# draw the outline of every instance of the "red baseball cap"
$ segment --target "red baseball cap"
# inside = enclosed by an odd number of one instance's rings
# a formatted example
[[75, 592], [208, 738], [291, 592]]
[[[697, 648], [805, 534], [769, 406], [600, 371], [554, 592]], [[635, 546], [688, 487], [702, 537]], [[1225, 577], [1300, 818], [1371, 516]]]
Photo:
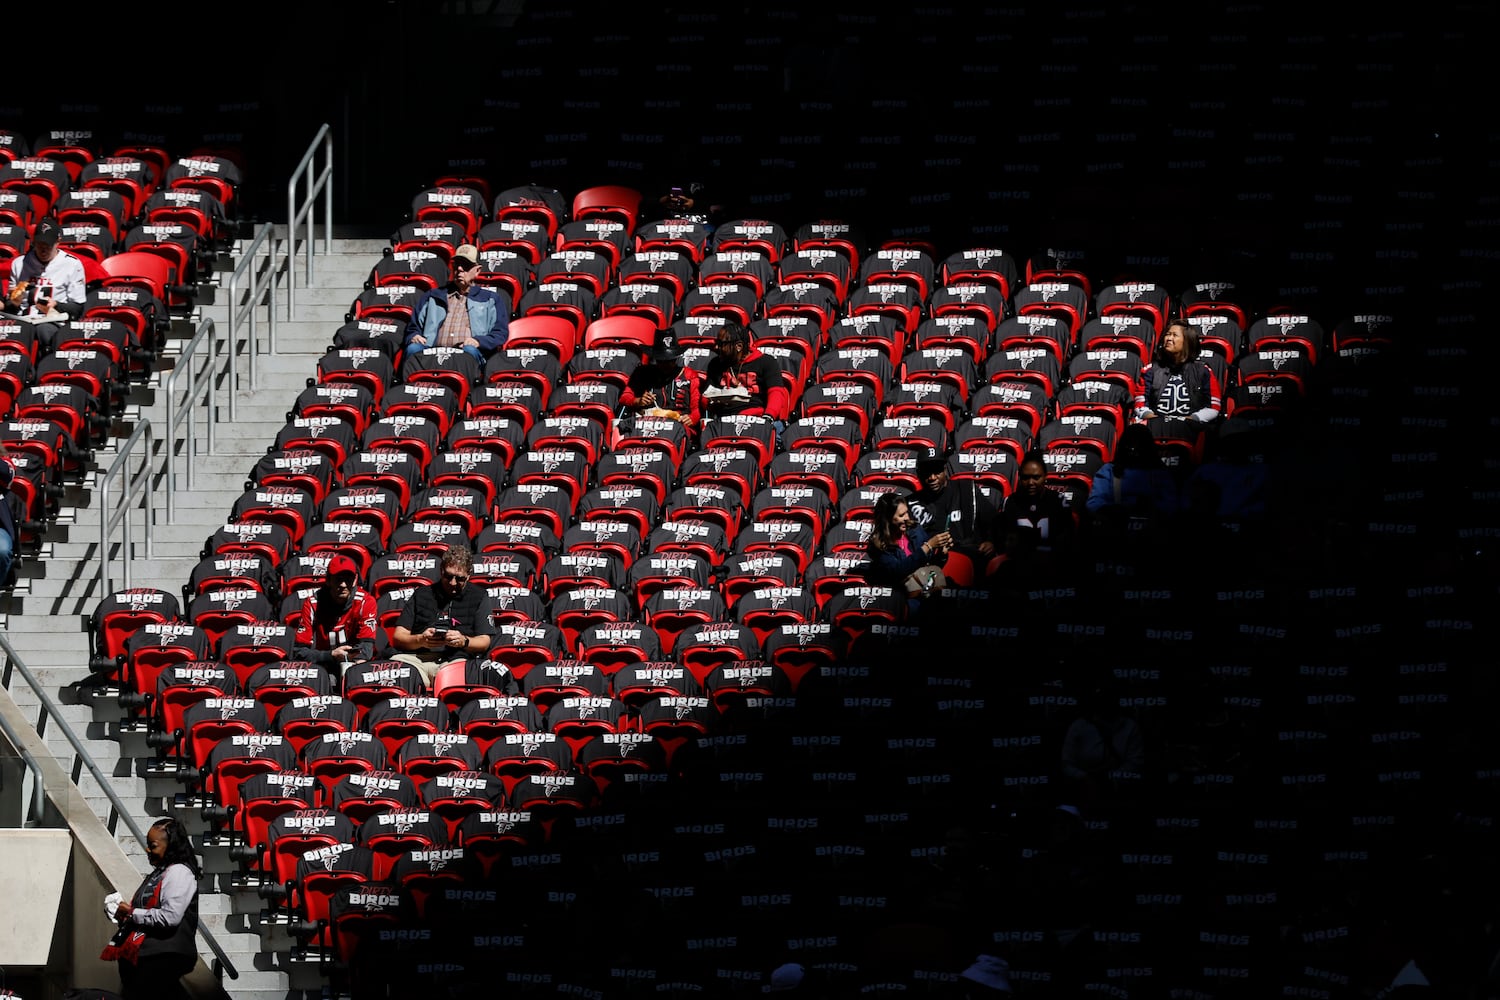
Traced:
[[328, 563], [325, 574], [325, 578], [330, 580], [343, 575], [347, 575], [357, 580], [359, 576], [359, 571], [356, 563], [348, 555], [335, 555]]

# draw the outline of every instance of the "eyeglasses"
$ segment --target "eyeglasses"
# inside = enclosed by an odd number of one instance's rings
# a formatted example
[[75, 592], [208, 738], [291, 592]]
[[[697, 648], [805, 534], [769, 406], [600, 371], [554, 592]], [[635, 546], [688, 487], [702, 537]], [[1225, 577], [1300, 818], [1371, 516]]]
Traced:
[[470, 577], [466, 574], [446, 572], [441, 573], [442, 580], [458, 583], [466, 583]]

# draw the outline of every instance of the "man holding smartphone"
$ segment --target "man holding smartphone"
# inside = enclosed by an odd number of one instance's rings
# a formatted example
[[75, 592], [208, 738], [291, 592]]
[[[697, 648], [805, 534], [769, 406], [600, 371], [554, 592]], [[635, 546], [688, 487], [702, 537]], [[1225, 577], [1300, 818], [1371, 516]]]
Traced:
[[398, 651], [391, 658], [417, 666], [430, 688], [439, 668], [445, 664], [484, 654], [490, 647], [493, 629], [490, 616], [490, 601], [484, 588], [468, 583], [474, 566], [472, 552], [465, 545], [450, 545], [440, 559], [440, 580], [416, 589], [392, 630], [391, 645]]
[[5, 312], [22, 316], [35, 322], [37, 340], [43, 351], [52, 349], [60, 325], [82, 314], [86, 296], [84, 267], [76, 256], [58, 247], [62, 231], [52, 219], [45, 219], [35, 225], [28, 252], [12, 263], [10, 286], [3, 303]]
[[964, 584], [978, 582], [994, 572], [992, 564], [997, 552], [995, 541], [999, 510], [977, 481], [955, 482], [951, 480], [946, 455], [931, 445], [917, 448], [916, 472], [923, 488], [908, 498], [912, 515], [929, 533], [947, 531], [951, 536], [951, 552], [945, 570], [951, 580]]

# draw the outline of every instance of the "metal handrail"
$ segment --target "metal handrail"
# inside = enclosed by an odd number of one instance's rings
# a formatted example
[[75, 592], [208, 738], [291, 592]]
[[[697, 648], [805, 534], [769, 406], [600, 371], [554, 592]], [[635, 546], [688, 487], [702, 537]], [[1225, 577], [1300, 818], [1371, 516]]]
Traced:
[[[109, 540], [117, 524], [122, 524], [121, 556], [123, 563], [122, 577], [125, 588], [131, 586], [132, 547], [132, 529], [131, 518], [137, 483], [144, 479], [144, 522], [143, 531], [146, 557], [153, 556], [152, 527], [154, 516], [154, 471], [153, 438], [150, 421], [143, 419], [121, 446], [115, 459], [98, 481], [100, 511], [99, 594], [101, 598], [113, 590], [113, 580], [110, 568], [114, 561], [110, 555]], [[124, 476], [121, 471], [142, 438], [146, 441], [143, 469], [134, 476]], [[113, 509], [110, 504], [110, 483], [117, 474], [122, 475], [121, 503]]]
[[[44, 735], [47, 721], [54, 718], [76, 756], [70, 771], [73, 783], [77, 784], [82, 769], [86, 769], [106, 796], [111, 806], [110, 816], [104, 821], [110, 835], [115, 836], [119, 820], [123, 821], [131, 834], [143, 848], [147, 845], [145, 835], [110, 782], [100, 770], [61, 712], [58, 705], [20, 658], [4, 632], [0, 630], [0, 647], [7, 656], [2, 681], [9, 688], [12, 670], [18, 671], [41, 703], [35, 729], [39, 737]], [[200, 922], [198, 932], [229, 977], [237, 980], [238, 972], [208, 928]]]
[[[287, 320], [294, 316], [297, 283], [295, 261], [298, 246], [297, 231], [299, 223], [306, 221], [306, 282], [310, 285], [314, 279], [316, 199], [320, 190], [324, 196], [323, 254], [331, 254], [333, 145], [330, 126], [325, 123], [314, 137], [302, 159], [293, 171], [287, 186], [287, 242], [286, 251], [288, 286], [287, 303]], [[312, 162], [321, 144], [326, 162], [314, 180]], [[297, 203], [297, 186], [304, 173], [307, 177], [308, 190], [300, 208]], [[270, 345], [270, 353], [276, 353], [274, 330]]]
[[[248, 388], [253, 391], [257, 382], [257, 317], [262, 291], [267, 297], [268, 343], [274, 347], [277, 327], [275, 269], [277, 258], [276, 242], [272, 237], [273, 227], [268, 222], [258, 228], [249, 246], [241, 250], [241, 259], [228, 280], [227, 350], [230, 357], [228, 383], [228, 420], [235, 420], [238, 377], [238, 331], [242, 312], [246, 314], [246, 352], [248, 356]], [[248, 299], [241, 305], [238, 294], [243, 280], [248, 273]], [[264, 245], [266, 251], [265, 268], [258, 266], [258, 253]]]
[[[165, 468], [166, 516], [169, 523], [174, 519], [176, 442], [182, 440], [187, 459], [185, 489], [193, 489], [194, 464], [192, 458], [196, 448], [195, 413], [201, 395], [206, 411], [206, 446], [208, 455], [214, 453], [214, 429], [217, 423], [213, 409], [214, 384], [218, 374], [213, 319], [204, 317], [195, 334], [182, 350], [166, 383], [166, 457]], [[203, 388], [198, 388], [199, 374], [192, 362], [200, 345], [207, 342], [207, 361], [203, 373]], [[180, 411], [177, 402], [177, 387], [179, 379], [185, 376], [189, 382]], [[186, 432], [179, 436], [179, 425], [186, 423]]]

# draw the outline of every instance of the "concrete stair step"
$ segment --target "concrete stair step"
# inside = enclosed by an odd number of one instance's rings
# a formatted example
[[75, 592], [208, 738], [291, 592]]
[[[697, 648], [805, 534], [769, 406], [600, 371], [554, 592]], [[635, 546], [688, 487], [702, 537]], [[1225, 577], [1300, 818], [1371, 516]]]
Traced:
[[370, 267], [373, 266], [372, 258], [377, 261], [386, 251], [392, 250], [392, 246], [389, 240], [370, 239], [353, 240], [346, 242], [336, 242], [330, 253], [323, 253], [320, 248], [313, 258], [315, 279], [322, 284], [332, 281], [340, 266], [349, 267], [355, 262], [362, 261], [366, 262], [365, 274], [368, 275]]
[[[106, 595], [97, 592], [100, 583], [96, 576], [86, 583], [69, 586], [54, 586], [14, 596], [13, 600], [21, 603], [12, 606], [11, 613], [27, 616], [38, 615], [49, 617], [60, 615], [87, 615], [91, 609], [88, 603], [100, 601]], [[146, 581], [170, 579], [167, 575], [158, 576], [133, 570], [131, 574], [132, 586], [151, 586]], [[180, 561], [188, 562], [186, 556]], [[25, 633], [17, 629], [17, 634]]]
[[[198, 492], [228, 491], [229, 482], [219, 482], [220, 477], [244, 479], [269, 444], [274, 440], [274, 435], [259, 452], [248, 451], [255, 443], [247, 440], [220, 441], [214, 454], [198, 453], [190, 456]], [[189, 460], [187, 455], [178, 456], [178, 478], [182, 479], [186, 475], [181, 463]], [[184, 488], [179, 482], [179, 488]]]
[[[122, 768], [118, 752], [118, 746], [104, 724], [71, 719], [67, 722], [104, 775], [128, 777], [132, 769], [127, 761]], [[71, 744], [60, 735], [55, 739], [49, 739], [48, 746], [51, 753], [70, 767], [75, 755]], [[18, 701], [18, 705], [23, 712], [28, 712], [33, 719], [37, 718], [36, 705], [24, 705]], [[108, 803], [102, 793], [95, 793], [99, 800], [96, 804], [108, 809]], [[49, 718], [49, 729], [58, 728], [56, 718]], [[127, 805], [131, 800], [122, 796]]]
[[154, 538], [150, 556], [146, 555], [144, 544], [133, 544], [129, 558], [139, 560], [148, 559], [165, 559], [196, 560], [200, 558], [200, 553], [209, 535], [227, 520], [227, 508], [225, 516], [216, 523], [203, 525], [204, 531], [201, 537], [194, 538], [190, 533], [185, 533], [180, 537]]
[[56, 643], [56, 636], [87, 632], [87, 613], [75, 617], [70, 615], [34, 614], [22, 615], [12, 612], [7, 627], [7, 637], [18, 652], [24, 656], [28, 650], [20, 637], [31, 635], [47, 637], [45, 642]]
[[[269, 430], [261, 450], [274, 441], [276, 435], [286, 423], [295, 403], [295, 395], [288, 399], [267, 398], [271, 395], [265, 391], [252, 394], [247, 394], [236, 402], [236, 412], [231, 426], [227, 406], [216, 407], [215, 412], [220, 422], [220, 428], [232, 426], [235, 432], [235, 445], [242, 449], [259, 440], [251, 438], [250, 433], [240, 436], [241, 428], [264, 426]], [[222, 450], [228, 442], [221, 441], [218, 447]]]
[[[55, 699], [60, 688], [76, 679], [78, 667], [70, 667], [66, 665], [50, 665], [32, 662], [28, 659], [27, 666], [46, 692]], [[90, 719], [90, 707], [82, 705], [61, 704], [62, 714], [72, 720], [76, 718]], [[27, 696], [35, 697], [27, 686]]]
[[[258, 967], [263, 955], [258, 950], [259, 936], [255, 935], [256, 950], [252, 951], [248, 949], [232, 954], [225, 950], [234, 963], [238, 978], [230, 980], [226, 975], [223, 985], [233, 1000], [284, 1000], [301, 994], [288, 992], [286, 973], [274, 965], [264, 969]], [[215, 929], [216, 938], [224, 945], [225, 935], [219, 935]], [[211, 954], [203, 956], [206, 961], [212, 958]]]
[[[364, 288], [365, 282], [371, 278], [372, 271], [381, 259], [380, 252], [368, 254], [346, 254], [318, 258], [315, 265], [315, 287], [324, 290], [351, 290], [355, 295]], [[297, 301], [300, 306], [305, 288], [302, 279], [306, 276], [300, 273], [297, 291]]]
[[[90, 590], [83, 594], [35, 595], [13, 595], [8, 613], [12, 616], [73, 618], [87, 615], [103, 596]], [[18, 642], [12, 640], [18, 651], [23, 652], [29, 657], [38, 651], [23, 650]], [[42, 655], [50, 655], [52, 650], [43, 648]], [[24, 634], [10, 630], [13, 635]]]
[[178, 579], [184, 583], [198, 561], [197, 556], [179, 557], [159, 557], [153, 552], [149, 564], [132, 567], [132, 585], [143, 585], [139, 581], [145, 579]]
[[[147, 552], [144, 520], [134, 518], [130, 524], [130, 550], [121, 549], [120, 527], [115, 528], [114, 537], [110, 541], [110, 559], [132, 558], [139, 561], [131, 571], [151, 571], [148, 562], [155, 558], [171, 558], [172, 548], [156, 549], [173, 541], [184, 541], [192, 532], [186, 531], [180, 539], [166, 520], [165, 514], [158, 514], [151, 528], [151, 550]], [[78, 540], [52, 544], [44, 556], [53, 567], [43, 579], [61, 579], [66, 570], [56, 564], [66, 559], [89, 562], [89, 567], [76, 568], [66, 580], [88, 580], [99, 576], [99, 525], [86, 525], [78, 529]], [[186, 528], [198, 529], [195, 520], [177, 516], [177, 524]], [[204, 516], [204, 527], [214, 521], [213, 517]]]
[[[287, 319], [282, 314], [277, 321], [277, 352], [283, 355], [304, 356], [314, 359], [324, 353], [332, 341], [333, 333], [337, 331], [338, 325], [331, 326], [327, 318], [299, 318]], [[358, 295], [359, 286], [351, 284], [349, 291], [351, 300]]]
[[[41, 689], [55, 703], [58, 716], [66, 720], [79, 736], [85, 736], [85, 726], [93, 725], [92, 706], [64, 701], [59, 695], [60, 689], [77, 679], [77, 671], [84, 668], [83, 663], [72, 669], [62, 665], [33, 665], [27, 660], [27, 668], [36, 677]], [[11, 688], [12, 697], [16, 704], [24, 709], [32, 709], [41, 707], [41, 699], [29, 684], [21, 683]], [[60, 734], [48, 733], [48, 739], [61, 739]], [[108, 735], [101, 729], [96, 735], [102, 739]]]
[[[51, 645], [27, 650], [24, 654], [24, 659], [30, 669], [48, 668], [67, 671], [67, 684], [79, 679], [88, 674], [87, 666], [88, 648], [86, 641], [81, 647], [66, 647], [56, 643]], [[84, 629], [78, 628], [78, 635], [85, 635]], [[51, 688], [48, 692], [56, 696], [56, 688]], [[20, 643], [13, 640], [13, 644], [19, 647]], [[82, 614], [78, 614], [76, 618], [82, 619]]]
[[[362, 282], [351, 287], [333, 286], [329, 287], [297, 288], [295, 300], [296, 309], [302, 312], [305, 318], [307, 313], [316, 310], [318, 314], [325, 314], [330, 310], [337, 310], [340, 317], [351, 308], [363, 288]], [[376, 261], [372, 259], [370, 264], [371, 268]]]
[[[332, 331], [325, 332], [322, 342], [314, 349], [304, 340], [283, 338], [284, 328], [278, 327], [278, 350], [273, 354], [263, 336], [259, 343], [255, 363], [257, 379], [266, 384], [272, 384], [273, 380], [311, 375], [315, 372], [317, 360], [325, 351], [332, 338]], [[242, 377], [248, 370], [248, 358], [244, 358], [240, 370]], [[298, 324], [298, 326], [312, 326], [312, 324]]]
[[[221, 489], [188, 489], [185, 475], [178, 478], [178, 487], [173, 496], [174, 525], [186, 524], [200, 526], [212, 524], [216, 521], [221, 524], [230, 511], [234, 502], [242, 493], [245, 477], [243, 471], [235, 478], [239, 488], [231, 493]], [[194, 482], [200, 484], [211, 476], [197, 476]], [[189, 520], [183, 522], [182, 517], [188, 511], [194, 511], [199, 513], [187, 515]], [[165, 524], [158, 514], [157, 526]], [[252, 463], [247, 462], [244, 468], [247, 472]]]
[[342, 256], [355, 256], [372, 254], [378, 257], [384, 250], [392, 247], [388, 237], [356, 236], [352, 235], [347, 238], [337, 238], [333, 241], [331, 252], [325, 255], [321, 250], [321, 242], [315, 260], [320, 267], [327, 261], [336, 260]]
[[[254, 413], [244, 414], [237, 411], [233, 424], [227, 423], [227, 411], [221, 411], [222, 420], [215, 432], [215, 454], [263, 454], [265, 447], [274, 441], [276, 435], [285, 424], [285, 412], [291, 408], [294, 397], [281, 404], [270, 404], [273, 408], [267, 411], [270, 415], [257, 419]], [[199, 454], [206, 448], [206, 437], [199, 437]], [[179, 458], [185, 454], [185, 447], [179, 442], [176, 453]], [[262, 402], [258, 406], [267, 405]]]

